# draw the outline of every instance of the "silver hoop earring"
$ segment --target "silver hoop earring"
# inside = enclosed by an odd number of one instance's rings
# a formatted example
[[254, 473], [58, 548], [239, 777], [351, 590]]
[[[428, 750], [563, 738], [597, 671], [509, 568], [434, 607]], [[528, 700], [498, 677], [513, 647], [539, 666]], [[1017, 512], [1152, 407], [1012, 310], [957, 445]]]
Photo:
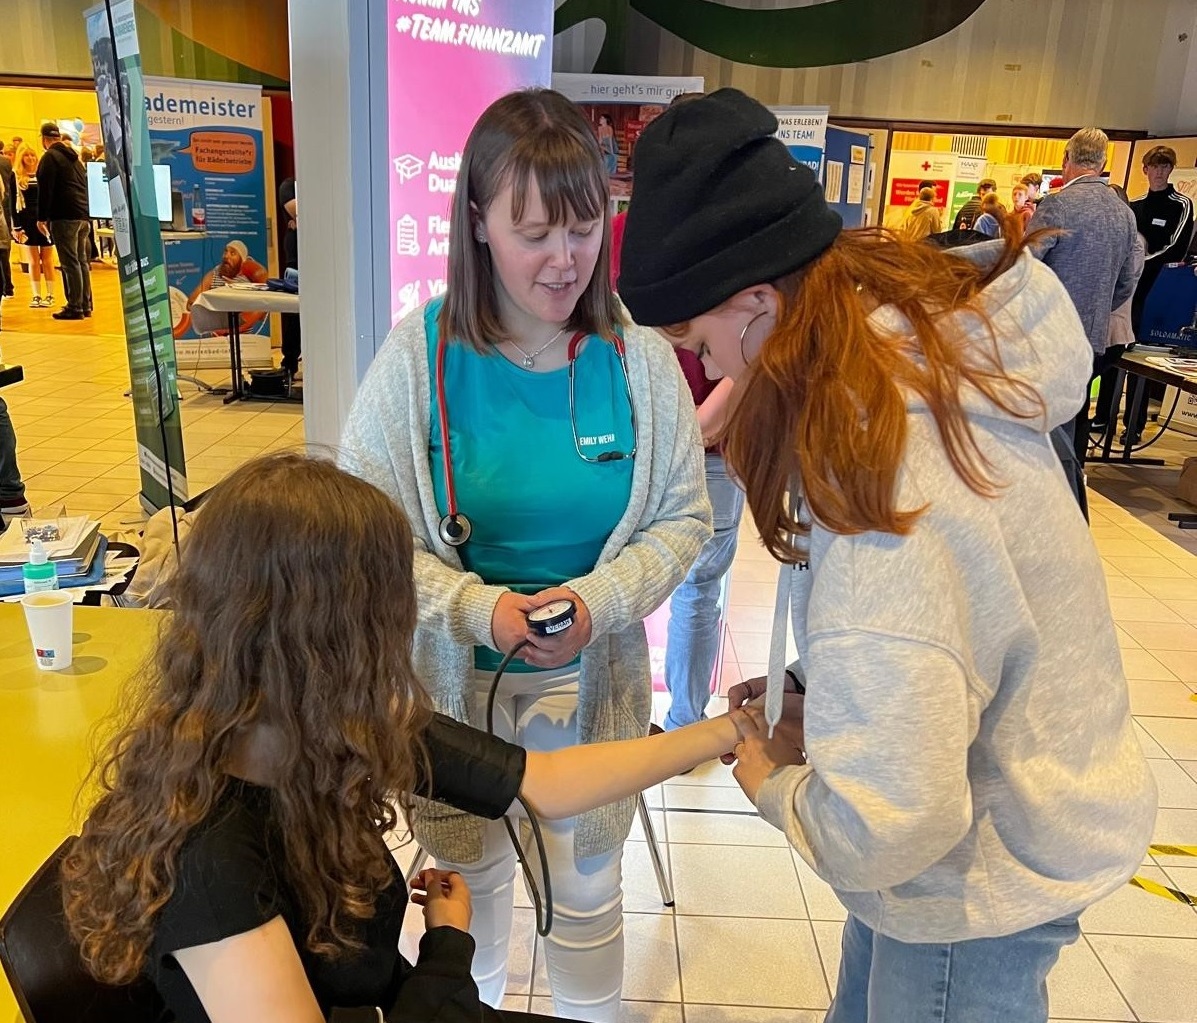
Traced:
[[746, 324], [742, 330], [740, 336], [740, 349], [743, 362], [747, 365], [748, 361], [744, 348], [747, 333], [751, 326], [761, 317], [766, 315], [767, 311], [762, 311], [751, 318]]

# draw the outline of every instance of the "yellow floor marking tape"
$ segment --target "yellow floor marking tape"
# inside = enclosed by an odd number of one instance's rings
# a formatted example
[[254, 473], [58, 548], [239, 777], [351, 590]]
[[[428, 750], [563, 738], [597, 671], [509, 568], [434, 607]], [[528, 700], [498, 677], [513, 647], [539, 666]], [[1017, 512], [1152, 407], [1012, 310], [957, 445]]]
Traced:
[[1129, 884], [1157, 896], [1176, 902], [1197, 908], [1197, 898], [1182, 891], [1168, 887], [1142, 877], [1136, 876], [1130, 880]]
[[1154, 855], [1183, 856], [1197, 857], [1197, 846], [1185, 845], [1159, 844], [1149, 845], [1149, 853]]

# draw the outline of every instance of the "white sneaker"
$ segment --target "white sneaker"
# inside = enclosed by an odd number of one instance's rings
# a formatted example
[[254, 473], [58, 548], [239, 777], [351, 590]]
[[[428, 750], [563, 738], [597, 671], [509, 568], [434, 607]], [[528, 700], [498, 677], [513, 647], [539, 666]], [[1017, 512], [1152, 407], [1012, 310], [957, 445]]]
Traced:
[[34, 309], [41, 308], [43, 304], [43, 299], [39, 296], [35, 295], [31, 301], [29, 307]]
[[54, 298], [52, 294], [47, 294], [42, 300], [42, 308], [49, 308], [54, 306], [55, 302]]

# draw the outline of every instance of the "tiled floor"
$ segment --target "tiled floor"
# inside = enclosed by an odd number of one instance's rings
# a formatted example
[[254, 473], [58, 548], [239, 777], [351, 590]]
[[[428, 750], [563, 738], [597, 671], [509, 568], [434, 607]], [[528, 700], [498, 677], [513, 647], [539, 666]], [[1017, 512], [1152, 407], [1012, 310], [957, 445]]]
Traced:
[[[676, 890], [676, 909], [662, 908], [642, 834], [637, 828], [625, 855], [627, 959], [625, 1020], [640, 1023], [815, 1023], [826, 1009], [835, 983], [842, 909], [828, 888], [791, 852], [780, 834], [754, 816], [726, 767], [710, 765], [647, 793]], [[1160, 783], [1161, 803], [1156, 842], [1197, 845], [1197, 558], [1095, 493], [1092, 533], [1103, 557], [1141, 740]], [[59, 503], [100, 516], [108, 529], [137, 526], [136, 471], [123, 341], [115, 335], [71, 336], [5, 332], [0, 336], [7, 360], [24, 362], [30, 382], [4, 391], [18, 432], [20, 459], [35, 507]], [[1197, 911], [1129, 887], [1084, 914], [1084, 938], [1066, 951], [1050, 983], [1053, 1019], [1197, 1023]], [[256, 404], [228, 407], [183, 385], [185, 444], [193, 493], [217, 481], [226, 472], [258, 452], [302, 443], [302, 423], [296, 406]], [[724, 686], [763, 672], [776, 569], [746, 531], [733, 575]], [[526, 900], [517, 912], [508, 1005], [551, 1013], [542, 957]], [[1158, 856], [1145, 862], [1143, 877], [1197, 894], [1197, 858]]]

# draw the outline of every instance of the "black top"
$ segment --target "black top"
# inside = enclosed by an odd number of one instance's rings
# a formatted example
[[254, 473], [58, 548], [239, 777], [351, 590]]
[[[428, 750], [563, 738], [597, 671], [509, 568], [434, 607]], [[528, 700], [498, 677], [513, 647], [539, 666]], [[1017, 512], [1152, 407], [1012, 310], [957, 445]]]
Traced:
[[1139, 233], [1143, 235], [1146, 243], [1146, 259], [1143, 272], [1137, 284], [1132, 304], [1132, 325], [1137, 337], [1146, 300], [1164, 264], [1182, 261], [1185, 257], [1193, 225], [1192, 201], [1170, 184], [1160, 191], [1149, 191], [1142, 197], [1130, 203]]
[[15, 226], [15, 210], [17, 190], [16, 176], [11, 162], [7, 156], [0, 152], [0, 179], [3, 185], [3, 213], [10, 230]]
[[60, 141], [50, 146], [43, 155], [37, 168], [37, 179], [39, 186], [39, 219], [46, 222], [90, 219], [88, 200], [86, 170], [76, 151]]
[[973, 194], [957, 214], [953, 222], [952, 231], [971, 229], [981, 214], [982, 204], [982, 197], [978, 194]]
[[296, 182], [294, 177], [288, 177], [280, 184], [278, 196], [279, 210], [279, 223], [283, 226], [281, 231], [283, 268], [298, 268], [298, 228], [290, 226], [292, 218], [285, 208], [285, 204], [296, 198]]
[[[398, 943], [408, 896], [403, 878], [380, 835], [374, 835], [379, 855], [389, 863], [394, 882], [379, 896], [374, 917], [357, 925], [357, 936], [366, 949], [329, 960], [305, 950], [306, 926], [280, 866], [283, 845], [270, 789], [238, 780], [230, 784], [213, 813], [188, 836], [179, 854], [175, 891], [160, 913], [146, 971], [179, 1023], [209, 1023], [209, 1018], [185, 974], [172, 955], [175, 950], [213, 942], [251, 930], [281, 915], [291, 934], [316, 997], [326, 1017], [333, 1007], [379, 1006], [390, 1021], [410, 1020], [425, 1023], [461, 1023], [500, 1018], [480, 1002], [470, 971], [474, 945], [471, 935], [446, 926], [428, 931], [421, 941], [418, 963], [413, 967], [398, 954]], [[522, 783], [526, 751], [438, 715], [427, 736], [433, 771], [432, 798], [493, 819], [507, 812]]]
[[49, 239], [42, 234], [37, 225], [39, 220], [39, 191], [36, 178], [30, 177], [26, 189], [21, 192], [22, 200], [22, 208], [16, 211], [15, 220], [15, 227], [26, 232], [25, 244], [40, 247], [47, 247], [51, 244]]

